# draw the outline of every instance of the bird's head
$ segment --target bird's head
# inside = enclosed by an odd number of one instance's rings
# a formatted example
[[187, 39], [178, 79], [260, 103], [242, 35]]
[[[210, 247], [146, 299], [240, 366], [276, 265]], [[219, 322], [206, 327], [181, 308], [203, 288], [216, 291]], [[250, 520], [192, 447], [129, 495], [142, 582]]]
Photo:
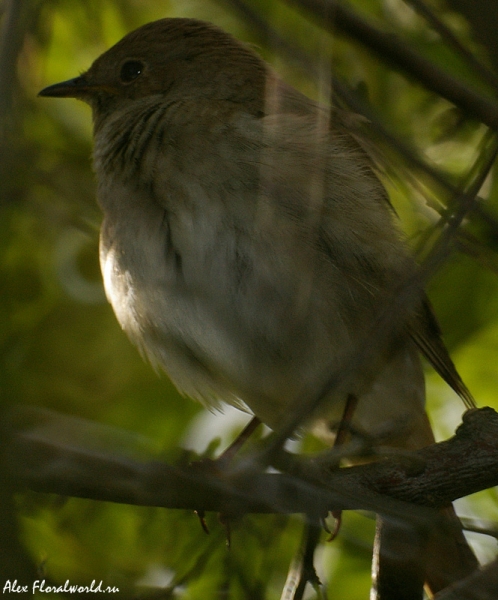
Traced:
[[203, 99], [227, 101], [244, 104], [247, 109], [255, 114], [261, 110], [264, 96], [266, 69], [264, 61], [248, 47], [220, 29], [208, 23], [192, 19], [172, 19], [168, 18], [149, 23], [130, 33], [98, 58], [87, 71], [78, 77], [44, 88], [38, 95], [54, 97], [72, 97], [80, 99], [90, 104], [96, 117], [101, 117], [122, 105], [154, 95], [162, 95], [169, 100], [190, 100]]

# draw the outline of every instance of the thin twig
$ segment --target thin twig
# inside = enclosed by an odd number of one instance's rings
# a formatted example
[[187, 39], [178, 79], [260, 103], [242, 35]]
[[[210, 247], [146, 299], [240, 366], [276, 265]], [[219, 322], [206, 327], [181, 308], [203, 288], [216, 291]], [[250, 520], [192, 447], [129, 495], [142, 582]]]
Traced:
[[288, 4], [306, 11], [320, 26], [329, 31], [348, 36], [373, 51], [392, 67], [408, 75], [432, 91], [445, 98], [457, 106], [465, 113], [481, 121], [493, 129], [498, 129], [498, 104], [495, 100], [486, 98], [447, 73], [409, 47], [406, 42], [393, 34], [384, 32], [374, 27], [358, 15], [335, 0], [285, 0]]
[[235, 11], [260, 39], [263, 44], [268, 44], [271, 48], [276, 49], [284, 55], [286, 59], [296, 64], [302, 72], [312, 79], [315, 79], [320, 75], [315, 63], [312, 59], [303, 49], [288, 41], [283, 37], [244, 0], [218, 0], [219, 3]]
[[475, 55], [467, 48], [460, 41], [452, 31], [434, 12], [423, 0], [405, 0], [406, 3], [410, 5], [438, 32], [442, 39], [462, 57], [474, 71], [478, 73], [485, 82], [498, 89], [498, 78], [496, 74], [477, 59]]
[[[386, 148], [402, 157], [411, 168], [429, 177], [431, 181], [445, 192], [454, 195], [461, 193], [455, 186], [441, 171], [434, 168], [421, 158], [415, 149], [388, 131], [385, 125], [379, 119], [377, 113], [344, 82], [331, 74], [331, 86], [333, 98], [332, 104], [345, 106], [352, 111], [365, 117], [368, 122], [368, 129], [380, 137]], [[288, 59], [295, 63], [307, 76], [314, 77], [318, 76], [318, 71], [313, 61], [302, 48], [290, 43], [281, 36], [263, 19], [243, 0], [218, 0], [223, 4], [235, 10], [248, 24], [263, 42], [270, 40], [273, 47], [277, 49]], [[493, 231], [498, 236], [498, 217], [490, 213], [488, 209], [479, 204], [474, 207], [474, 214], [478, 215]]]
[[464, 529], [469, 532], [477, 533], [488, 536], [498, 539], [498, 523], [491, 521], [485, 521], [481, 519], [476, 519], [465, 517], [461, 517], [460, 520]]
[[304, 529], [300, 547], [290, 566], [286, 581], [281, 596], [281, 600], [302, 600], [307, 584], [310, 583], [320, 594], [319, 598], [324, 600], [323, 589], [315, 570], [314, 565], [314, 554], [320, 539], [321, 531], [321, 527], [316, 523], [306, 523]]

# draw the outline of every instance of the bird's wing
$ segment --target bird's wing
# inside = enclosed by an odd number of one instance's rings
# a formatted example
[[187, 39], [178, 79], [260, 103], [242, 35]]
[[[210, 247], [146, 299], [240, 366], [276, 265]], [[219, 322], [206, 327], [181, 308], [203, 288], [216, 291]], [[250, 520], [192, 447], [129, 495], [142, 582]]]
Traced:
[[[422, 305], [417, 318], [411, 328], [411, 335], [419, 349], [436, 371], [453, 390], [460, 396], [467, 408], [475, 408], [476, 404], [472, 395], [460, 377], [444, 344], [441, 337], [441, 332], [438, 322], [428, 298], [424, 292], [422, 300]], [[360, 134], [351, 136], [362, 149], [370, 163], [373, 172], [379, 170], [378, 162], [365, 136]], [[383, 198], [396, 216], [396, 212], [386, 193]]]
[[475, 408], [476, 406], [474, 398], [462, 380], [456, 369], [450, 356], [441, 338], [441, 332], [439, 326], [428, 298], [424, 296], [423, 303], [418, 318], [412, 326], [411, 333], [413, 339], [420, 350], [437, 372], [461, 398], [465, 404], [467, 408]]

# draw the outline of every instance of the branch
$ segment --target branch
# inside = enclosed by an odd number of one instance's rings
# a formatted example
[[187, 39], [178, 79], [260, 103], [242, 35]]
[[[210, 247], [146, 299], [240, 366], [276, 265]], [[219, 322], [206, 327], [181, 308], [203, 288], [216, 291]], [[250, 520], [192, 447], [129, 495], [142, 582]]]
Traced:
[[426, 447], [414, 453], [421, 461], [421, 472], [414, 466], [411, 473], [399, 458], [370, 465], [365, 469], [365, 473], [358, 474], [363, 484], [376, 492], [419, 505], [440, 508], [445, 506], [457, 499], [494, 486], [498, 473], [498, 441], [496, 437], [498, 430], [498, 414], [492, 409], [488, 407], [477, 410], [471, 410], [463, 415], [463, 422], [457, 430], [455, 436], [446, 441]]
[[434, 30], [438, 33], [442, 40], [466, 61], [469, 67], [479, 74], [482, 80], [487, 82], [496, 89], [498, 89], [498, 78], [494, 72], [478, 60], [476, 56], [467, 48], [462, 44], [458, 38], [452, 31], [436, 14], [429, 5], [425, 3], [425, 0], [404, 0], [407, 4], [411, 5], [414, 10], [421, 15]]
[[498, 593], [498, 559], [491, 562], [484, 567], [458, 583], [437, 594], [433, 600], [496, 600]]
[[[453, 184], [448, 176], [426, 162], [416, 149], [392, 134], [381, 121], [375, 111], [343, 81], [337, 78], [331, 72], [332, 92], [332, 104], [336, 106], [345, 106], [350, 110], [367, 118], [369, 134], [375, 133], [383, 143], [383, 152], [378, 156], [378, 149], [374, 149], [372, 144], [368, 150], [385, 169], [385, 163], [392, 164], [393, 159], [385, 154], [387, 149], [389, 156], [393, 150], [397, 156], [401, 156], [408, 165], [420, 175], [429, 176], [430, 185], [436, 185], [439, 191], [456, 196], [461, 195], [461, 189]], [[305, 73], [313, 77], [318, 77], [317, 68], [313, 61], [301, 48], [285, 39], [244, 0], [218, 0], [223, 4], [235, 11], [252, 30], [253, 34], [259, 37], [262, 43], [278, 49], [286, 59], [294, 63]], [[459, 250], [471, 256], [487, 268], [495, 272], [496, 266], [490, 251], [485, 249], [477, 239], [459, 230], [457, 244]], [[486, 227], [486, 237], [498, 235], [498, 220], [481, 201], [472, 206], [471, 218], [479, 217], [479, 224]], [[422, 0], [405, 0], [420, 7]], [[443, 206], [431, 206], [441, 214], [443, 213]], [[487, 79], [491, 77], [491, 72], [485, 68]], [[407, 170], [403, 177], [412, 177]]]
[[[37, 427], [19, 428], [13, 432], [3, 457], [4, 468], [19, 489], [26, 488], [40, 492], [129, 504], [221, 512], [231, 514], [256, 513], [303, 513], [317, 517], [333, 510], [362, 509], [399, 517], [421, 519], [432, 518], [433, 509], [445, 506], [456, 499], [498, 484], [498, 414], [489, 407], [467, 412], [454, 438], [413, 453], [393, 456], [375, 463], [329, 472], [319, 480], [316, 476], [307, 480], [283, 473], [262, 473], [254, 466], [218, 471], [198, 463], [193, 465], [173, 466], [155, 461], [143, 462], [93, 450], [54, 439], [53, 430]], [[90, 427], [81, 419], [82, 427]], [[424, 508], [414, 510], [414, 504]], [[310, 468], [309, 473], [317, 472]]]
[[344, 7], [336, 0], [286, 0], [287, 3], [305, 11], [322, 27], [330, 31], [350, 37], [379, 55], [385, 62], [419, 82], [432, 91], [445, 98], [466, 113], [476, 118], [493, 129], [498, 128], [498, 103], [479, 94], [410, 48], [405, 41], [392, 34], [384, 32], [374, 27], [352, 11]]

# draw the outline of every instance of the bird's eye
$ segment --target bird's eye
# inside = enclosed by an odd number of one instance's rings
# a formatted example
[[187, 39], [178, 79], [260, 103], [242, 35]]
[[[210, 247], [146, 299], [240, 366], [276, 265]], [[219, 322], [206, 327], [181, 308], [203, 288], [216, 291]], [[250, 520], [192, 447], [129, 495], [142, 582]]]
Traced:
[[120, 74], [120, 78], [123, 83], [129, 83], [136, 79], [142, 73], [144, 69], [144, 65], [142, 62], [135, 60], [131, 60], [124, 63], [121, 68]]

